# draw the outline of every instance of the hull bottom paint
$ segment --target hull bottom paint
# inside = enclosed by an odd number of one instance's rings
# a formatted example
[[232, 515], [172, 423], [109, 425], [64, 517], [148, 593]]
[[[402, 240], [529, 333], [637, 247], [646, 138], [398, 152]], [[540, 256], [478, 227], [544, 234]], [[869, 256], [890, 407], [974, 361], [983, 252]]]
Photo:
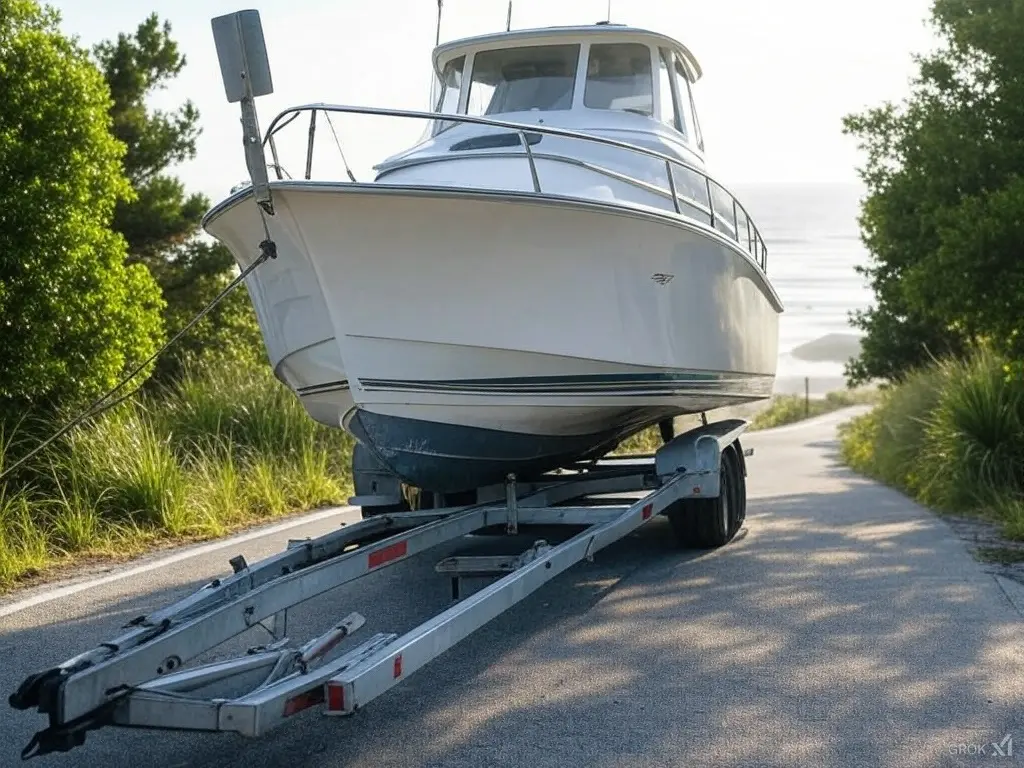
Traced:
[[379, 459], [402, 480], [418, 488], [445, 493], [465, 491], [503, 482], [510, 473], [521, 479], [527, 479], [572, 463], [600, 457], [615, 447], [618, 442], [646, 427], [674, 414], [673, 409], [643, 409], [629, 425], [619, 421], [614, 428], [587, 435], [536, 435], [428, 421], [374, 413], [364, 409], [357, 409], [348, 421], [348, 430], [361, 442], [371, 448]]
[[347, 415], [344, 425], [389, 471], [410, 485], [427, 491], [454, 493], [503, 482], [510, 473], [524, 480], [577, 462], [597, 459], [616, 447], [619, 442], [663, 420], [724, 406], [760, 400], [770, 395], [773, 377], [767, 376], [668, 371], [653, 374], [623, 372], [616, 375], [574, 375], [432, 381], [420, 380], [361, 382], [382, 394], [405, 393], [406, 403], [396, 406], [393, 396], [376, 405], [359, 405]]

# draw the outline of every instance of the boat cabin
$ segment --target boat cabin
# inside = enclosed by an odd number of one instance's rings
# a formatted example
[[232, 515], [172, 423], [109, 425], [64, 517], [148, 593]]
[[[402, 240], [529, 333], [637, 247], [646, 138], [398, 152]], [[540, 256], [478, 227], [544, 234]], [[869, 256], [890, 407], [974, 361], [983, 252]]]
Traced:
[[[652, 131], [698, 155], [703, 154], [703, 142], [690, 85], [701, 77], [701, 69], [692, 54], [679, 42], [655, 32], [618, 25], [602, 23], [594, 25], [505, 32], [455, 41], [436, 47], [433, 58], [435, 78], [431, 98], [433, 112], [485, 116], [517, 122], [534, 122], [581, 130], [595, 129]], [[427, 136], [438, 137], [455, 124], [451, 121], [437, 120], [432, 123]]]

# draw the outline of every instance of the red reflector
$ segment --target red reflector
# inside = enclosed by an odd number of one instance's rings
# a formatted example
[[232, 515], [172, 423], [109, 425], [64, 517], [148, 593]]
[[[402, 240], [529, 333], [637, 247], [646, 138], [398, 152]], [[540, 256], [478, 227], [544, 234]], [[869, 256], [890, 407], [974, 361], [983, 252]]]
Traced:
[[701, 487], [699, 486], [694, 486], [692, 492], [695, 494], [700, 494], [701, 492]]
[[368, 568], [372, 569], [391, 561], [407, 555], [407, 541], [402, 541], [373, 552], [368, 555]]
[[649, 519], [651, 517], [653, 509], [653, 504], [648, 502], [642, 509], [642, 519], [645, 520]]
[[344, 685], [330, 682], [326, 684], [327, 692], [327, 709], [330, 711], [344, 711], [345, 707], [344, 694]]
[[324, 690], [322, 685], [287, 700], [284, 707], [283, 716], [287, 717], [318, 704], [323, 703], [324, 699]]
[[396, 679], [400, 677], [402, 673], [402, 655], [400, 654], [395, 657], [394, 661], [393, 676]]

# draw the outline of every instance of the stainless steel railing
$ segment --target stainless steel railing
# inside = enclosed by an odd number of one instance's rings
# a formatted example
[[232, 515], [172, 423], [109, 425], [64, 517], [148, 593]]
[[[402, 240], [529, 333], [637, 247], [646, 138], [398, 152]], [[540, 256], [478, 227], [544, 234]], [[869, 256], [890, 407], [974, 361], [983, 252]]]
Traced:
[[[541, 195], [543, 191], [535, 160], [563, 162], [587, 169], [669, 199], [676, 214], [685, 219], [706, 225], [747, 251], [763, 272], [767, 270], [767, 248], [762, 236], [749, 214], [735, 196], [701, 169], [670, 156], [647, 148], [612, 139], [557, 127], [525, 124], [467, 115], [318, 103], [293, 106], [278, 114], [267, 129], [263, 143], [269, 145], [278, 179], [283, 178], [274, 136], [304, 113], [310, 113], [306, 153], [305, 179], [311, 178], [317, 112], [343, 113], [458, 122], [510, 129], [516, 133], [529, 167], [534, 192]], [[534, 152], [527, 137], [527, 133], [552, 135], [621, 149], [662, 161], [668, 186], [663, 187], [593, 162], [569, 156]], [[410, 159], [409, 165], [452, 159], [460, 155], [451, 155], [443, 157]], [[521, 157], [520, 153], [486, 152], [485, 157]], [[693, 195], [695, 187], [706, 196], [706, 203]], [[677, 175], [681, 175], [686, 183], [680, 184]], [[621, 205], [629, 205], [628, 201], [621, 201]]]

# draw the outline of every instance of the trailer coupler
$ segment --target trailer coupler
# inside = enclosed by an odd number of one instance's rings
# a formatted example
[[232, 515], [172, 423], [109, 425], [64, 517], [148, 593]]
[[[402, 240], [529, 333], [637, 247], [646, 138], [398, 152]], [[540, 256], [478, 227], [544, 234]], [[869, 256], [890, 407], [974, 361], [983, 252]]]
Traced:
[[48, 703], [54, 699], [61, 680], [68, 675], [62, 668], [57, 667], [41, 672], [32, 674], [21, 683], [16, 691], [9, 696], [9, 705], [13, 708], [19, 710], [26, 710], [37, 706], [39, 711], [48, 714], [51, 708]]
[[91, 730], [96, 730], [113, 724], [113, 714], [118, 702], [115, 700], [71, 722], [63, 724], [52, 724], [53, 717], [51, 715], [51, 725], [35, 734], [20, 753], [23, 760], [56, 752], [67, 752], [85, 743], [86, 733]]

